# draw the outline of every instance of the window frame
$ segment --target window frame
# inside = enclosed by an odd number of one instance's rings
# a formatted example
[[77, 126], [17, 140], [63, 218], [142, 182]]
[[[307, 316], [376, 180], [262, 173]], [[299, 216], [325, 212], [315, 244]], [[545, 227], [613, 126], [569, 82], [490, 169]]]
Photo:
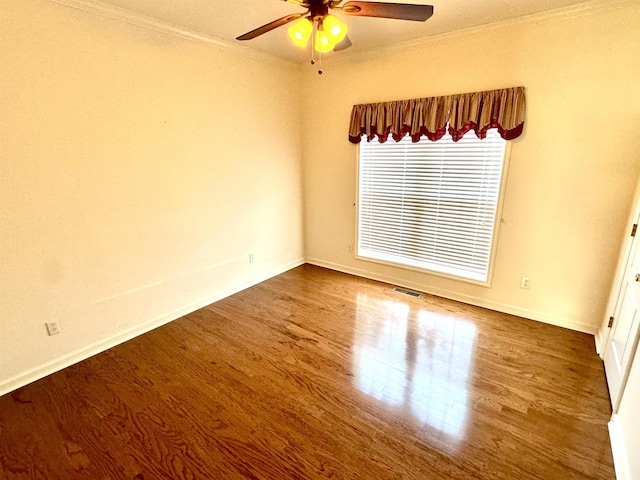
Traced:
[[[356, 196], [354, 202], [354, 208], [355, 236], [353, 254], [355, 259], [416, 272], [489, 288], [492, 286], [499, 240], [500, 226], [506, 222], [503, 216], [503, 209], [506, 193], [506, 186], [511, 154], [511, 141], [506, 140], [505, 146], [496, 210], [489, 257], [486, 281], [477, 280], [452, 274], [405, 264], [363, 256], [359, 255], [360, 223], [360, 212], [361, 144], [357, 144], [356, 181]], [[425, 137], [421, 137], [420, 142], [432, 142]], [[474, 131], [469, 131], [465, 135], [475, 135]]]

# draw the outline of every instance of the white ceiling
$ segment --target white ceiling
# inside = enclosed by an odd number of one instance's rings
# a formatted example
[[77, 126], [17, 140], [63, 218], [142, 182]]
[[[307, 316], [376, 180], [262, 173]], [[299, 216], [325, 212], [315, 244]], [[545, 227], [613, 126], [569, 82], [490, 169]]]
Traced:
[[[298, 62], [306, 61], [309, 57], [309, 52], [294, 45], [288, 38], [286, 25], [254, 39], [242, 42], [236, 41], [236, 37], [262, 25], [291, 13], [304, 12], [300, 6], [281, 0], [101, 0], [101, 2], [132, 11], [169, 24]], [[434, 16], [425, 22], [418, 22], [373, 18], [346, 16], [338, 11], [337, 15], [346, 23], [353, 47], [343, 52], [332, 52], [328, 55], [342, 55], [374, 49], [394, 43], [408, 41], [550, 10], [588, 2], [590, 0], [398, 0], [398, 3], [429, 4], [434, 5]], [[393, 3], [389, 0], [376, 0]]]

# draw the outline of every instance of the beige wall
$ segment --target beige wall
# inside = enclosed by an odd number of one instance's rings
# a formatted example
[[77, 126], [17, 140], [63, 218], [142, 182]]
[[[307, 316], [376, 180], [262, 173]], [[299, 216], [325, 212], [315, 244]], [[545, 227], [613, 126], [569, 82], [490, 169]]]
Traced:
[[[313, 262], [593, 333], [603, 317], [606, 299], [626, 222], [627, 208], [639, 171], [640, 136], [637, 129], [640, 94], [631, 82], [639, 75], [639, 4], [630, 1], [623, 8], [593, 7], [586, 15], [557, 17], [446, 36], [400, 52], [354, 57], [342, 63], [325, 62], [324, 75], [318, 76], [313, 68], [295, 66], [173, 37], [41, 0], [0, 0], [0, 252], [0, 393], [59, 368], [299, 263], [303, 257], [303, 186], [306, 256]], [[514, 140], [493, 285], [487, 288], [355, 260], [349, 250], [354, 243], [356, 147], [346, 141], [349, 114], [352, 104], [514, 86], [526, 86], [529, 106], [524, 136]], [[62, 334], [48, 338], [43, 322], [55, 318], [61, 320]], [[531, 291], [518, 288], [521, 275], [532, 277]], [[246, 124], [257, 127], [250, 137], [240, 127]], [[257, 262], [249, 264], [248, 253], [255, 253]]]
[[[640, 76], [640, 37], [636, 32], [640, 21], [639, 3], [600, 3], [578, 16], [560, 15], [449, 36], [404, 49], [334, 64], [326, 63], [322, 77], [309, 68], [303, 70], [306, 97], [320, 99], [305, 114], [304, 171], [306, 254], [311, 262], [400, 284], [425, 291], [594, 334], [601, 323], [634, 187], [640, 172], [640, 93], [635, 82]], [[346, 142], [351, 105], [355, 104], [483, 90], [520, 85], [526, 86], [528, 111], [524, 134], [512, 143], [511, 160], [492, 288], [487, 288], [354, 259], [348, 248], [354, 245], [357, 147]], [[521, 275], [531, 277], [531, 290], [519, 289]]]
[[[298, 73], [298, 66], [242, 56], [203, 43], [176, 38], [42, 0], [0, 0], [0, 295], [0, 394], [294, 265], [303, 260], [301, 171], [298, 90], [290, 78]], [[48, 338], [43, 322], [59, 318], [63, 333]], [[248, 253], [255, 253], [256, 262], [249, 264]]]

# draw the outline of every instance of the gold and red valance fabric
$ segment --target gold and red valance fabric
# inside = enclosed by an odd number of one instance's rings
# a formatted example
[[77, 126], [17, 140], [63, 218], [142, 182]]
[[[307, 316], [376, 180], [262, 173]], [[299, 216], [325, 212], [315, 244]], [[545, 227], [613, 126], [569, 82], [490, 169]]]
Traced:
[[466, 133], [472, 129], [479, 138], [485, 138], [488, 129], [497, 128], [503, 139], [510, 140], [519, 136], [523, 131], [526, 104], [524, 86], [502, 89], [435, 97], [356, 105], [352, 109], [349, 134], [349, 142], [356, 144], [364, 137], [370, 142], [376, 137], [381, 144], [391, 138], [397, 142], [407, 135], [416, 143], [423, 135], [433, 142], [442, 138], [448, 130], [454, 141], [459, 140]]

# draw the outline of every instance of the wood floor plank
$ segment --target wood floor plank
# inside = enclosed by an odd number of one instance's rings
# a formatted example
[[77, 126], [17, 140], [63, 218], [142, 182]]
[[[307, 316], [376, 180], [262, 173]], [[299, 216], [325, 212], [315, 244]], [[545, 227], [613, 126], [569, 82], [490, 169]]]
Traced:
[[392, 286], [305, 264], [0, 398], [0, 479], [376, 479], [614, 479], [607, 426], [610, 408], [602, 364], [595, 352], [591, 336], [427, 295], [417, 299], [392, 292]]

